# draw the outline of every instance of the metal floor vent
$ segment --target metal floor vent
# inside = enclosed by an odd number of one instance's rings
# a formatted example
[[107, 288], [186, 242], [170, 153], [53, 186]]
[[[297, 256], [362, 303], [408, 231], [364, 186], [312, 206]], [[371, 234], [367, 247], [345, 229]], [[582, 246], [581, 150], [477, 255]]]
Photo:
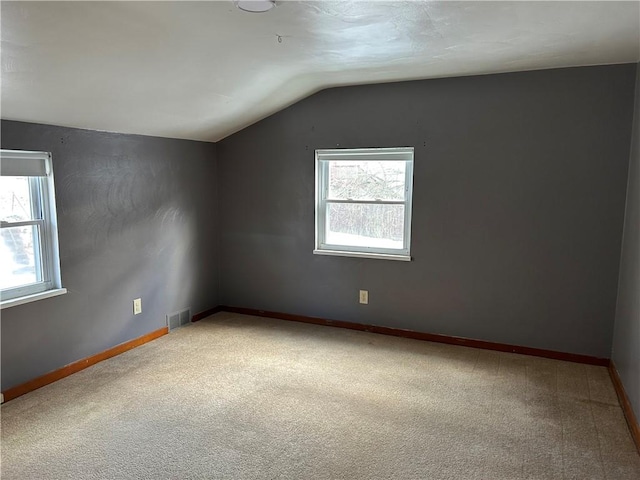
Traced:
[[183, 326], [190, 324], [191, 320], [190, 308], [166, 315], [167, 325], [170, 331]]

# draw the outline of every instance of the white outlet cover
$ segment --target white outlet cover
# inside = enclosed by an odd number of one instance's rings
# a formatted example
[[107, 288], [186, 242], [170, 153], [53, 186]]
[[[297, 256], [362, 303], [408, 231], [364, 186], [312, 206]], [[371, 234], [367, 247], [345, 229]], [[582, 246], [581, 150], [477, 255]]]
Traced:
[[360, 290], [359, 295], [359, 300], [361, 304], [368, 304], [368, 291], [366, 290]]
[[133, 311], [134, 315], [136, 315], [142, 313], [142, 309], [141, 298], [137, 298], [139, 299], [134, 299], [133, 304]]

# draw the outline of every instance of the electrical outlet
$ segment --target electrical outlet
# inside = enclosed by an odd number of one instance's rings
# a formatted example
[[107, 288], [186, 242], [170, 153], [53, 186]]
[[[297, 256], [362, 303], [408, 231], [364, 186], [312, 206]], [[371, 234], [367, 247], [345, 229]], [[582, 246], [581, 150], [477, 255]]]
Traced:
[[366, 290], [360, 290], [359, 293], [359, 303], [362, 304], [368, 304], [368, 291]]
[[134, 315], [138, 315], [138, 314], [142, 313], [142, 307], [141, 298], [136, 298], [138, 299], [134, 299], [133, 304], [133, 311]]

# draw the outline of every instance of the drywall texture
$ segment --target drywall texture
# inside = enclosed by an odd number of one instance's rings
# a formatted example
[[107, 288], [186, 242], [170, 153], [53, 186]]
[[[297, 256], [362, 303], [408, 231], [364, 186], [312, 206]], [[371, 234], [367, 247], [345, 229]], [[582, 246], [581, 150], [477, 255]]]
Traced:
[[620, 265], [620, 271], [618, 297], [612, 354], [612, 358], [620, 375], [637, 417], [640, 418], [640, 68], [636, 80], [635, 111], [633, 129], [633, 136], [630, 159], [623, 241]]
[[[217, 165], [215, 144], [90, 131], [2, 120], [2, 148], [52, 151], [58, 217], [62, 280], [68, 294], [3, 310], [1, 329], [2, 389], [8, 388], [166, 325], [165, 314], [189, 306], [194, 313], [216, 306], [218, 286], [216, 244], [216, 187]], [[133, 316], [132, 300], [142, 297], [143, 314]]]
[[[320, 92], [218, 143], [221, 220], [221, 299], [224, 304], [381, 325], [606, 357], [611, 349], [625, 200], [636, 64], [579, 68], [338, 88]], [[415, 146], [412, 262], [314, 256], [314, 149], [336, 147], [384, 147]], [[358, 289], [369, 289], [369, 305], [358, 305]]]

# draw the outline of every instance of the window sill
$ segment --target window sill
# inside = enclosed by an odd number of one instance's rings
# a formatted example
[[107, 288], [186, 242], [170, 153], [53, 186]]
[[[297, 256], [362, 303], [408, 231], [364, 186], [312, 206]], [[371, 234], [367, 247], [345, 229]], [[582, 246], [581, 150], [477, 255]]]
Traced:
[[67, 288], [58, 288], [35, 294], [6, 300], [0, 302], [0, 309], [3, 309], [36, 301], [57, 296], [62, 295], [67, 293]]
[[312, 254], [320, 255], [335, 256], [350, 257], [365, 258], [378, 259], [400, 261], [411, 261], [411, 255], [387, 254], [376, 253], [356, 252], [349, 251], [327, 250], [321, 250], [315, 249]]

